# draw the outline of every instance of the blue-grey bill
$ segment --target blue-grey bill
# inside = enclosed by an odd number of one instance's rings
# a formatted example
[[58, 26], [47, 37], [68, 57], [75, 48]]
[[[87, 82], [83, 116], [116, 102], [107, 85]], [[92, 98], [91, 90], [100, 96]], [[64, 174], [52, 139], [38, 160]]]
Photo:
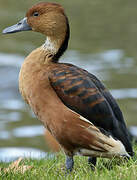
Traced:
[[27, 22], [27, 18], [26, 17], [20, 21], [16, 24], [12, 26], [6, 28], [1, 32], [4, 34], [14, 33], [23, 31], [27, 31], [32, 30], [32, 29]]

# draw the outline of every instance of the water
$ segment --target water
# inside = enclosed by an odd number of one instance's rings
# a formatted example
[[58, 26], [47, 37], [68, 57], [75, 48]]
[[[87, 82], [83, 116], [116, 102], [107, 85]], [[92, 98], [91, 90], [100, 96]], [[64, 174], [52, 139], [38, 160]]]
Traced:
[[54, 156], [44, 153], [46, 152], [41, 151], [38, 149], [31, 148], [21, 147], [22, 148], [16, 147], [7, 147], [9, 148], [3, 147], [5, 148], [0, 148], [0, 160], [4, 162], [9, 162], [14, 160], [20, 157], [31, 158], [37, 159], [42, 158], [51, 158]]
[[[96, 75], [110, 90], [112, 94], [117, 100], [121, 108], [127, 123], [133, 135], [137, 137], [137, 119], [136, 121], [137, 113], [137, 53], [136, 49], [137, 45], [137, 13], [136, 9], [137, 5], [136, 1], [132, 2], [125, 0], [106, 1], [100, 0], [93, 1], [87, 0], [86, 2], [81, 0], [75, 1], [70, 0], [62, 2], [68, 14], [71, 26], [71, 37], [69, 47], [69, 49], [61, 59], [62, 62], [67, 62], [72, 63], [81, 67]], [[18, 90], [18, 76], [20, 67], [26, 55], [30, 53], [35, 48], [41, 45], [46, 38], [37, 33], [25, 32], [10, 35], [0, 36], [1, 45], [0, 48], [0, 160], [9, 161], [21, 156], [38, 158], [39, 157], [45, 157], [48, 150], [44, 137], [45, 130], [40, 122], [35, 117], [29, 108], [24, 102], [21, 97]], [[33, 4], [37, 2], [33, 0], [27, 1], [20, 0], [19, 2], [12, 0], [12, 4], [10, 0], [5, 1], [0, 0], [1, 4], [0, 11], [1, 30], [6, 27], [15, 23], [19, 20], [24, 17], [24, 12]]]

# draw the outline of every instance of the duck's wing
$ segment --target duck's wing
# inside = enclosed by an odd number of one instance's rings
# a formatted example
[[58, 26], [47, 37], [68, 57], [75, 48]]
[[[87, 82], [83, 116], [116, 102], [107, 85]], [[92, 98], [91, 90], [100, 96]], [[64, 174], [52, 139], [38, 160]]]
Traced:
[[99, 90], [102, 95], [104, 96], [111, 107], [112, 110], [114, 114], [118, 121], [124, 124], [125, 126], [125, 124], [124, 120], [123, 115], [116, 101], [112, 95], [110, 93], [106, 87], [105, 89], [105, 87], [100, 81], [97, 77], [90, 73], [85, 70], [82, 69], [83, 73], [87, 75], [96, 86]]
[[90, 121], [102, 131], [104, 130], [106, 131], [114, 137], [122, 141], [127, 151], [131, 156], [132, 154], [132, 149], [129, 138], [127, 129], [121, 112], [120, 109], [115, 100], [112, 96], [106, 89], [102, 83], [93, 75], [82, 69], [70, 64], [62, 64], [60, 63], [52, 69], [51, 74], [50, 72], [49, 78], [51, 85], [57, 94], [58, 96], [67, 107], [76, 112]]

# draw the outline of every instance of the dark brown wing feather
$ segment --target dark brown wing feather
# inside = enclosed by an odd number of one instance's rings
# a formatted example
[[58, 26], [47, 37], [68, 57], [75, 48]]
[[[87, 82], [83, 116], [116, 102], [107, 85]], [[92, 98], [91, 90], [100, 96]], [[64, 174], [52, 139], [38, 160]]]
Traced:
[[103, 131], [107, 132], [116, 138], [122, 141], [123, 145], [124, 144], [127, 151], [130, 155], [134, 155], [133, 154], [132, 148], [130, 143], [126, 126], [121, 112], [120, 109], [115, 100], [112, 96], [106, 89], [102, 83], [93, 75], [82, 69], [70, 64], [62, 64], [60, 63], [55, 66], [52, 70], [50, 76], [49, 74], [49, 79], [52, 86], [56, 92], [59, 97], [65, 105], [74, 111], [86, 118]]

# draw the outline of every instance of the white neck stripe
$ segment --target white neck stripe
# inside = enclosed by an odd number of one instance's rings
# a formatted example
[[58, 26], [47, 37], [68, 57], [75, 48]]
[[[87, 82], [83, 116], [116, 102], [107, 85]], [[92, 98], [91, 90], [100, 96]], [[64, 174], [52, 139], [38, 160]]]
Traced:
[[44, 44], [43, 45], [44, 50], [46, 50], [53, 54], [56, 54], [57, 50], [57, 49], [54, 42], [51, 41], [49, 37], [48, 36]]

